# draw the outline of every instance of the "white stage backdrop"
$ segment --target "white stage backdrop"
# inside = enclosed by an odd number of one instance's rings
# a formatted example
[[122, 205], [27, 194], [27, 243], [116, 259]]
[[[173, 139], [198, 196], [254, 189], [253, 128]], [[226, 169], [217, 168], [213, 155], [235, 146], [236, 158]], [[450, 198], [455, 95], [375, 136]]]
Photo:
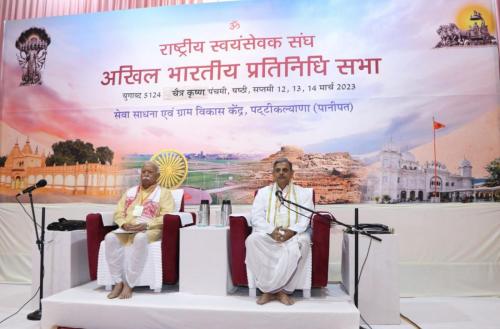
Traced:
[[[25, 282], [31, 282], [32, 260], [33, 248], [36, 248], [35, 242], [36, 240], [33, 223], [23, 211], [19, 204], [3, 203], [0, 207], [0, 282], [6, 283]], [[46, 206], [46, 225], [51, 222], [57, 221], [58, 218], [84, 220], [87, 213], [91, 212], [110, 211], [114, 210], [114, 205], [98, 204], [81, 204], [75, 203], [60, 205], [61, 204], [37, 205], [35, 208], [35, 213], [38, 223], [41, 223], [41, 208]], [[24, 205], [31, 216], [31, 210], [29, 204]], [[38, 272], [38, 268], [35, 268], [34, 271]], [[50, 245], [50, 239], [46, 242]]]
[[[490, 203], [460, 204], [381, 205], [361, 205], [359, 209], [360, 223], [382, 223], [394, 228], [399, 238], [400, 254], [399, 258], [401, 296], [467, 296], [496, 295], [500, 293], [500, 204]], [[342, 236], [340, 229], [334, 229], [333, 234], [333, 243], [330, 256], [331, 279], [340, 280], [339, 273]], [[327, 207], [339, 220], [354, 224], [354, 205]]]
[[[500, 205], [493, 203], [477, 203], [473, 204], [370, 205], [360, 205], [360, 222], [374, 222], [387, 224], [395, 229], [400, 239], [400, 274], [401, 296], [431, 296], [436, 295], [461, 296], [496, 295], [500, 294]], [[18, 205], [14, 204], [3, 204], [0, 210], [0, 221], [6, 225], [0, 225], [0, 282], [31, 282], [31, 249], [34, 245], [35, 238], [32, 226]], [[86, 213], [113, 209], [113, 205], [91, 204], [68, 204], [62, 205], [52, 204], [47, 206], [47, 216], [50, 221], [63, 217], [70, 219], [83, 219]], [[330, 281], [340, 281], [340, 265], [342, 238], [341, 230], [338, 226], [331, 230]], [[322, 206], [322, 209], [332, 211], [339, 220], [352, 224], [355, 205]], [[235, 206], [234, 212], [249, 212], [249, 206]]]

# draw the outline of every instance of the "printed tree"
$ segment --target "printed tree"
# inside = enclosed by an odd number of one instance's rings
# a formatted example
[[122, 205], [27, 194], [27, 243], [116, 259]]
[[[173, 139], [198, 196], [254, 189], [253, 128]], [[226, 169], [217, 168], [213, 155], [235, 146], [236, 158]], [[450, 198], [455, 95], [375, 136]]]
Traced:
[[107, 162], [111, 164], [113, 159], [114, 152], [106, 146], [102, 147], [98, 147], [95, 151], [93, 144], [77, 139], [75, 140], [70, 140], [54, 143], [52, 146], [53, 154], [46, 158], [46, 165], [73, 165], [77, 163], [99, 163], [104, 164]]
[[97, 147], [96, 152], [97, 155], [100, 163], [102, 164], [106, 164], [107, 163], [112, 164], [113, 156], [114, 158], [114, 153], [111, 149], [106, 146], [102, 146], [104, 147]]
[[485, 185], [491, 187], [496, 186], [500, 186], [500, 157], [494, 160], [488, 164], [485, 168], [490, 175], [487, 179]]

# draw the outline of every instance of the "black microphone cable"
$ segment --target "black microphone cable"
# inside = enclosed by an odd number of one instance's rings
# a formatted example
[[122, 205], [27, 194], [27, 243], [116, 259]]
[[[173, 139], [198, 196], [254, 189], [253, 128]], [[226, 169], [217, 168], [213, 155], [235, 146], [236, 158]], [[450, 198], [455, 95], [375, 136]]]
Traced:
[[[360, 271], [360, 273], [358, 277], [358, 287], [361, 280], [361, 279], [365, 265], [369, 255], [373, 239], [371, 237], [370, 239], [368, 249]], [[364, 319], [360, 310], [360, 316], [364, 323], [371, 329], [373, 329], [372, 328], [368, 322]]]
[[0, 323], [1, 324], [17, 314], [31, 301], [36, 297], [39, 292], [40, 288], [40, 286], [39, 285], [34, 295], [27, 301], [14, 313], [1, 320]]
[[41, 225], [37, 223], [27, 211], [24, 206], [20, 201], [18, 198], [20, 196], [16, 196], [15, 198], [16, 200], [19, 204], [23, 210], [29, 218], [30, 219], [35, 223], [33, 224], [39, 227], [37, 228], [41, 228]]
[[361, 268], [360, 273], [358, 277], [358, 285], [359, 283], [360, 282], [364, 267], [365, 267], [366, 262], [369, 255], [372, 243], [373, 238], [370, 238], [370, 240], [367, 252]]
[[[369, 246], [363, 262], [362, 267], [360, 271], [360, 273], [358, 277], [358, 285], [359, 285], [364, 268], [370, 252], [372, 241], [374, 239], [370, 238]], [[312, 214], [309, 216], [307, 216], [291, 208], [282, 201], [282, 205], [284, 205], [287, 209], [292, 211], [293, 212], [305, 217], [311, 218], [314, 213], [310, 213]], [[364, 319], [360, 311], [360, 316], [364, 323], [371, 329], [373, 329], [372, 328], [368, 322]]]

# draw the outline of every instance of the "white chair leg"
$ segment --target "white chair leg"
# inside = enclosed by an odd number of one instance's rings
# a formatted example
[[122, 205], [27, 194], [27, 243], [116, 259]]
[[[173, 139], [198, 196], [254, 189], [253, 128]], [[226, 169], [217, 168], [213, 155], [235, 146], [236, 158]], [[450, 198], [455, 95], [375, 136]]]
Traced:
[[160, 293], [161, 292], [161, 288], [155, 288], [153, 289], [155, 293]]
[[105, 285], [105, 289], [106, 291], [110, 291], [112, 286], [110, 285]]
[[303, 298], [308, 299], [312, 298], [311, 297], [311, 290], [309, 289], [304, 289], [303, 292]]
[[249, 288], [249, 297], [256, 297], [256, 288]]

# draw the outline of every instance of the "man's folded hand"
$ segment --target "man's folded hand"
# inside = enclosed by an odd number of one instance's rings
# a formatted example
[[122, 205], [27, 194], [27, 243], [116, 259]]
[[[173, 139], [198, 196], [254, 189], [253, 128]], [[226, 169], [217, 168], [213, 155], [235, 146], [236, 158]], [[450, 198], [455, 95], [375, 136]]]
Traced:
[[288, 229], [284, 229], [285, 233], [284, 237], [285, 235], [284, 241], [286, 241], [293, 237], [296, 233], [295, 231]]
[[143, 231], [147, 229], [147, 225], [146, 223], [142, 223], [134, 224], [127, 223], [123, 225], [122, 224], [122, 228], [127, 231], [134, 232], [139, 232]]
[[293, 237], [296, 233], [295, 231], [283, 228], [280, 226], [281, 227], [276, 227], [271, 234], [271, 236], [275, 241], [280, 242], [284, 242], [288, 240]]

